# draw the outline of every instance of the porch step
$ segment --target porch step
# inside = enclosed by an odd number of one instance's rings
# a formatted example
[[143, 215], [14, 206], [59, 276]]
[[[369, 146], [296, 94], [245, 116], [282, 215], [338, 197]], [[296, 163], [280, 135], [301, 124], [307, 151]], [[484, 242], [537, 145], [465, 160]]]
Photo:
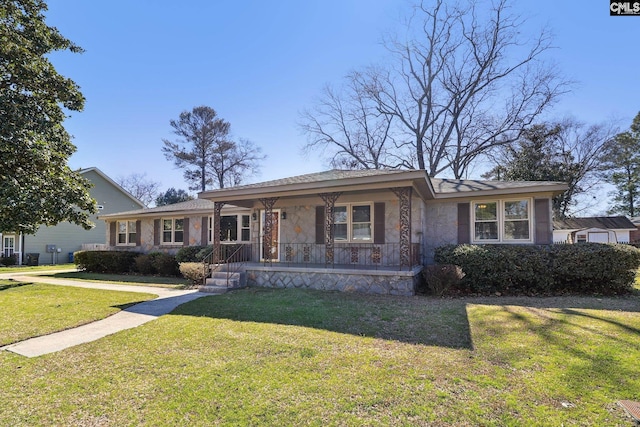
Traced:
[[227, 272], [219, 271], [217, 272], [213, 272], [212, 277], [206, 279], [205, 287], [210, 286], [228, 288], [230, 289], [235, 288], [240, 288], [246, 286], [246, 272], [240, 272], [230, 273], [227, 277]]
[[225, 286], [219, 286], [206, 284], [206, 285], [200, 287], [199, 290], [201, 292], [215, 294], [222, 294], [227, 292], [229, 288]]

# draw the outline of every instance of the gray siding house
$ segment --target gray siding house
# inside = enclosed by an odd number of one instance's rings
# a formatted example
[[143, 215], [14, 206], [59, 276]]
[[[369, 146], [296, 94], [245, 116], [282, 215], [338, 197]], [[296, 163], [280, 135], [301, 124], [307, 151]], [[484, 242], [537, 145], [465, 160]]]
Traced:
[[2, 255], [15, 255], [21, 263], [26, 263], [27, 254], [39, 254], [38, 258], [39, 264], [51, 264], [66, 263], [70, 261], [70, 254], [83, 248], [103, 248], [106, 229], [104, 221], [97, 220], [99, 215], [143, 208], [144, 204], [125, 190], [96, 167], [80, 170], [81, 174], [93, 184], [89, 194], [97, 201], [98, 213], [91, 216], [91, 220], [96, 226], [90, 230], [85, 230], [81, 227], [67, 222], [62, 222], [55, 226], [41, 226], [34, 235], [22, 235], [10, 232], [0, 233], [0, 238], [2, 242]]
[[481, 244], [552, 244], [551, 198], [568, 188], [562, 182], [506, 182], [440, 179], [429, 177], [424, 170], [332, 170], [260, 183], [202, 192], [197, 200], [158, 208], [144, 209], [99, 216], [108, 223], [106, 238], [109, 249], [145, 252], [156, 251], [175, 253], [183, 246], [212, 244], [214, 261], [229, 262], [224, 258], [232, 252], [239, 253], [246, 276], [248, 285], [280, 287], [310, 287], [322, 289], [390, 294], [412, 295], [422, 267], [433, 261], [434, 248], [446, 244], [466, 243]]

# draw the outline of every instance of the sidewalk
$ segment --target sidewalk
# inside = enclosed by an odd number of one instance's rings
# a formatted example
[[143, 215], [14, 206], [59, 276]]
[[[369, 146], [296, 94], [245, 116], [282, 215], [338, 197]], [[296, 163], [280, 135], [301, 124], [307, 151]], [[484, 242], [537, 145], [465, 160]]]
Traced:
[[18, 281], [24, 281], [66, 286], [156, 294], [159, 298], [134, 305], [116, 314], [95, 322], [75, 328], [35, 338], [1, 347], [0, 350], [7, 350], [28, 357], [34, 357], [59, 351], [77, 345], [93, 341], [114, 333], [139, 326], [174, 310], [177, 306], [204, 296], [208, 296], [213, 294], [201, 293], [197, 290], [180, 290], [147, 286], [116, 285], [114, 284], [30, 276], [23, 273], [10, 273], [9, 277], [3, 273], [2, 278], [11, 278]]

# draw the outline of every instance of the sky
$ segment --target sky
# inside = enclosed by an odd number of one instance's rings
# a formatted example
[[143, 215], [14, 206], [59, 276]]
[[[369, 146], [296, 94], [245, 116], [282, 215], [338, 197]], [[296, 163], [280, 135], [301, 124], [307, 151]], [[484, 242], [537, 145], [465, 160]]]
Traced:
[[[85, 110], [73, 113], [64, 123], [78, 149], [68, 162], [72, 168], [97, 167], [114, 179], [142, 172], [162, 189], [187, 189], [182, 173], [161, 153], [163, 139], [175, 140], [169, 121], [198, 105], [210, 106], [231, 125], [232, 137], [252, 140], [267, 156], [260, 173], [246, 182], [257, 182], [331, 169], [322, 159], [322, 153], [303, 154], [302, 147], [307, 140], [298, 127], [301, 110], [312, 108], [325, 84], [340, 85], [343, 77], [351, 71], [385, 61], [387, 53], [381, 42], [383, 35], [397, 32], [411, 5], [405, 0], [190, 0], [181, 1], [121, 0], [99, 1], [73, 0], [49, 0], [46, 23], [59, 29], [62, 34], [86, 50], [83, 54], [57, 53], [50, 58], [58, 71], [78, 83], [86, 99]], [[590, 124], [616, 119], [625, 130], [640, 109], [640, 57], [636, 49], [640, 34], [640, 16], [610, 17], [607, 1], [559, 2], [555, 0], [513, 1], [513, 10], [528, 19], [522, 31], [533, 33], [545, 25], [554, 33], [554, 48], [546, 57], [575, 85], [547, 115], [551, 118], [570, 116]]]

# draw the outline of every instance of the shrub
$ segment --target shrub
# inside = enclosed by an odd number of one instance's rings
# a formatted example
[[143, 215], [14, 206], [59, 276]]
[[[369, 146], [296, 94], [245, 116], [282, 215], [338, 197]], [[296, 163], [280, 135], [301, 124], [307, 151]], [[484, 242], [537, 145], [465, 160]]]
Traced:
[[572, 245], [556, 245], [551, 250], [551, 254], [557, 290], [576, 291], [583, 293], [616, 294], [632, 291], [636, 272], [640, 264], [640, 249], [627, 245], [620, 245], [589, 243], [583, 243]]
[[155, 269], [159, 275], [164, 276], [179, 276], [180, 274], [178, 262], [176, 261], [176, 257], [172, 255], [159, 253], [160, 254], [155, 254], [152, 262]]
[[15, 254], [8, 256], [4, 256], [4, 255], [0, 257], [0, 264], [6, 266], [12, 266], [17, 264], [17, 259]]
[[79, 251], [74, 253], [74, 263], [80, 268], [92, 273], [125, 273], [131, 271], [135, 263], [135, 259], [139, 254], [135, 252], [121, 251]]
[[425, 267], [422, 272], [428, 290], [433, 294], [440, 296], [451, 291], [451, 290], [459, 285], [464, 275], [462, 269], [458, 266], [450, 264], [438, 264]]
[[179, 264], [179, 269], [182, 276], [189, 280], [193, 286], [198, 286], [202, 285], [205, 279], [208, 275], [208, 265], [201, 262], [184, 262]]
[[208, 246], [187, 246], [180, 248], [176, 254], [176, 261], [179, 263], [194, 262], [198, 262], [202, 261], [202, 257], [199, 257], [200, 252]]
[[154, 261], [155, 257], [150, 254], [142, 254], [135, 258], [135, 271], [141, 274], [146, 275], [152, 275], [158, 273], [154, 265]]
[[553, 294], [569, 293], [614, 294], [632, 291], [635, 273], [640, 263], [640, 250], [627, 245], [589, 244], [537, 246], [533, 245], [448, 245], [436, 249], [435, 259], [438, 263], [459, 265], [465, 274], [461, 283], [469, 292], [485, 294], [497, 292], [504, 293]]

